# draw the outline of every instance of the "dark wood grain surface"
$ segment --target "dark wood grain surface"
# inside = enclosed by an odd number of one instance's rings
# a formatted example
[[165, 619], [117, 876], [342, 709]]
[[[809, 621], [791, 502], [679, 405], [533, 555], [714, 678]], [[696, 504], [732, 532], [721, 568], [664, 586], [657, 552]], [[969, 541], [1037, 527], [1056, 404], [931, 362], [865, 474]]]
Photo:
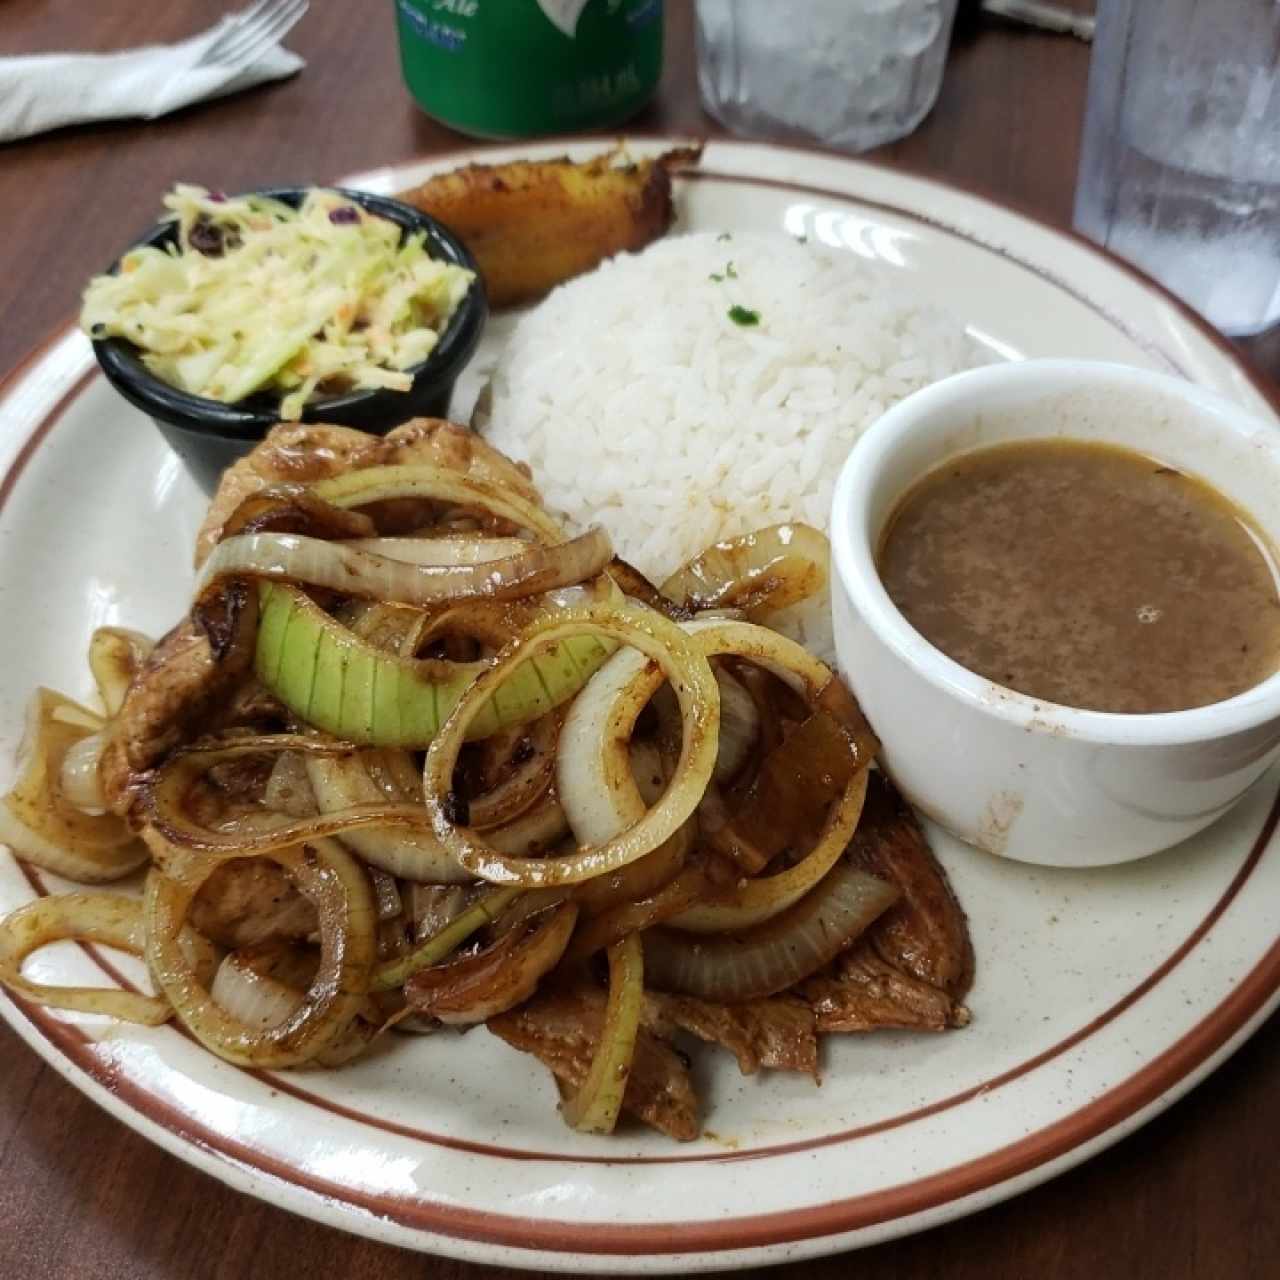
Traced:
[[[0, 375], [74, 311], [83, 281], [152, 217], [160, 191], [180, 178], [229, 189], [270, 182], [307, 181], [466, 144], [416, 111], [400, 85], [390, 3], [313, 0], [312, 11], [288, 41], [309, 63], [296, 79], [153, 123], [85, 126], [0, 148]], [[1280, 1276], [1280, 1165], [1274, 1155], [1280, 1124], [1280, 1024], [1274, 1020], [1210, 1081], [1149, 1126], [1082, 1167], [1003, 1205], [924, 1234], [861, 1252], [775, 1272], [872, 1280], [1058, 1280], [1264, 1278]], [[404, 1252], [343, 1235], [233, 1192], [154, 1147], [97, 1109], [0, 1025], [0, 1278], [31, 1280], [170, 1280], [176, 1277], [340, 1277], [344, 1280], [391, 1280], [425, 1276], [477, 1280], [512, 1274]], [[1058, 223], [1069, 221], [1088, 60], [1087, 48], [1067, 38], [1017, 31], [969, 18], [958, 32], [938, 106], [915, 136], [875, 154], [881, 162], [959, 182]], [[224, 5], [198, 0], [143, 5], [136, 0], [0, 0], [0, 55], [70, 48], [106, 50], [183, 36], [209, 24]], [[719, 131], [697, 104], [689, 11], [680, 0], [669, 0], [669, 40], [662, 90], [636, 127], [711, 135]], [[1273, 343], [1261, 342], [1252, 353], [1269, 364]]]

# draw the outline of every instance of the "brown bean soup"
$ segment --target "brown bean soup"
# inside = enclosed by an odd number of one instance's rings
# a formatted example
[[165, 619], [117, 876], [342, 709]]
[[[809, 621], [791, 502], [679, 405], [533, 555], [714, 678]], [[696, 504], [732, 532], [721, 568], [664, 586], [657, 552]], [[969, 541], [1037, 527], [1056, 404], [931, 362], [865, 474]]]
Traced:
[[995, 683], [1039, 699], [1084, 709], [1131, 713], [1183, 710], [1223, 700], [1259, 684], [1280, 667], [1280, 600], [1275, 559], [1269, 544], [1246, 515], [1205, 482], [1125, 448], [1077, 441], [1034, 440], [980, 449], [928, 473], [900, 500], [884, 530], [877, 559], [881, 579], [894, 603], [925, 638], [958, 663]]

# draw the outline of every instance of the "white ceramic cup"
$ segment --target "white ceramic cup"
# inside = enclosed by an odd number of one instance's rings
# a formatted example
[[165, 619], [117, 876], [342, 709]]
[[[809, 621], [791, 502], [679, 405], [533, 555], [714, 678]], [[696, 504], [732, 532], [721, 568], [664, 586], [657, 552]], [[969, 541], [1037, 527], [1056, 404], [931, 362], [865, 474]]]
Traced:
[[996, 685], [946, 657], [911, 626], [891, 601], [878, 576], [873, 558], [885, 523], [905, 491], [933, 467], [975, 448], [1034, 437], [1097, 440], [1130, 447], [1206, 481], [1250, 514], [1267, 540], [1280, 547], [1280, 429], [1222, 397], [1175, 378], [1108, 363], [1071, 360], [1036, 360], [987, 366], [943, 380], [903, 400], [868, 429], [846, 460], [835, 489], [831, 527], [835, 640], [841, 669], [883, 741], [883, 763], [908, 799], [955, 835], [992, 853], [1028, 862], [1060, 866], [1093, 866], [1128, 861], [1167, 848], [1206, 826], [1237, 802], [1280, 753], [1280, 674], [1229, 700], [1187, 711], [1134, 715], [1081, 710], [1044, 702]]

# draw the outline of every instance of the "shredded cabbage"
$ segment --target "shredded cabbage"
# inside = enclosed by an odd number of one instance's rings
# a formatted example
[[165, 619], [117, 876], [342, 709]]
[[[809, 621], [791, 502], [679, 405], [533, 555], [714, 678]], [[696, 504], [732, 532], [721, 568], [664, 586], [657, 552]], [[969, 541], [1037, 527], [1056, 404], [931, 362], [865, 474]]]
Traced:
[[295, 421], [312, 395], [375, 388], [408, 391], [412, 378], [404, 371], [426, 359], [472, 284], [474, 272], [429, 257], [422, 232], [401, 239], [401, 228], [333, 191], [312, 190], [297, 209], [263, 196], [221, 197], [200, 187], [180, 184], [163, 201], [178, 226], [178, 242], [163, 249], [145, 246], [124, 255], [117, 274], [95, 276], [85, 291], [80, 325], [94, 338], [119, 336], [137, 345], [150, 372], [184, 392], [232, 403], [264, 388], [281, 392], [280, 418]]

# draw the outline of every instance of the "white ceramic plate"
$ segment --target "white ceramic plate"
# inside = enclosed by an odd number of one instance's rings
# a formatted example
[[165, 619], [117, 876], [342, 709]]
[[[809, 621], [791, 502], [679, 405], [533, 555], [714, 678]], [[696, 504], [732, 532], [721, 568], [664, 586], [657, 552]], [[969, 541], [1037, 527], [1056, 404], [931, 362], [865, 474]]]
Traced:
[[[1275, 1005], [1280, 967], [1280, 848], [1273, 839], [1279, 778], [1270, 776], [1225, 820], [1185, 847], [1131, 866], [1080, 874], [1003, 863], [933, 835], [970, 919], [978, 960], [970, 1029], [937, 1037], [888, 1033], [828, 1040], [823, 1087], [784, 1077], [741, 1079], [727, 1055], [698, 1055], [709, 1133], [689, 1147], [631, 1128], [609, 1140], [571, 1134], [560, 1121], [548, 1072], [482, 1031], [420, 1040], [394, 1037], [387, 1050], [339, 1073], [250, 1074], [222, 1064], [171, 1028], [149, 1030], [38, 1010], [4, 997], [0, 1009], [37, 1052], [120, 1119], [229, 1184], [315, 1218], [374, 1238], [471, 1259], [533, 1267], [636, 1272], [748, 1265], [833, 1252], [929, 1226], [1011, 1195], [1087, 1157], [1163, 1109], [1233, 1051]], [[678, 184], [684, 227], [786, 229], [886, 262], [1003, 356], [1097, 356], [1180, 372], [1270, 415], [1269, 405], [1226, 346], [1159, 290], [1086, 245], [976, 198], [889, 170], [801, 151], [719, 142], [708, 147], [700, 174]], [[68, 332], [32, 358], [0, 394], [0, 587], [7, 626], [0, 628], [0, 755], [7, 776], [27, 694], [38, 682], [86, 695], [85, 645], [94, 626], [118, 622], [159, 634], [188, 601], [190, 547], [203, 503], [151, 426], [94, 374], [86, 341]], [[36, 976], [62, 982], [103, 982], [103, 964], [139, 981], [138, 965], [61, 943], [32, 960]], [[0, 911], [62, 885], [0, 857]], [[356, 178], [356, 183], [391, 192], [460, 157]], [[491, 361], [500, 323], [481, 359]]]

